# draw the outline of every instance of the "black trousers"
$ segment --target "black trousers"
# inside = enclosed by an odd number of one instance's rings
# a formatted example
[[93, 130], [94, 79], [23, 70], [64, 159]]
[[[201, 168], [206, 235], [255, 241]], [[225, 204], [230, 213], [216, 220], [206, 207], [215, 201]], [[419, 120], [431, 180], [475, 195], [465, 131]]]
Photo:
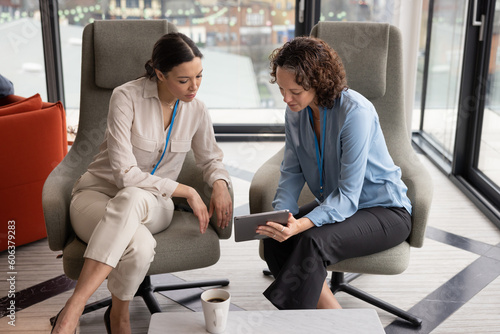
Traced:
[[[327, 275], [326, 267], [346, 259], [376, 253], [394, 247], [407, 239], [411, 229], [411, 215], [403, 208], [390, 208], [374, 207], [359, 210], [352, 216], [344, 221], [311, 228], [298, 235], [296, 235], [281, 243], [271, 238], [264, 239], [264, 257], [275, 280], [264, 292], [265, 297], [271, 301], [278, 309], [316, 309], [324, 281]], [[309, 204], [307, 208], [302, 208], [297, 216], [305, 214], [315, 206]]]

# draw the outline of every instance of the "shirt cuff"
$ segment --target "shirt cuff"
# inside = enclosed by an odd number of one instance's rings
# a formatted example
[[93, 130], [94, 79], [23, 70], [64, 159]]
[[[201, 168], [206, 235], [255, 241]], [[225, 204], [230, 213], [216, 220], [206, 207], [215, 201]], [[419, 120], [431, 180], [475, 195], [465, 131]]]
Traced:
[[213, 185], [216, 181], [221, 180], [225, 181], [229, 190], [232, 186], [231, 184], [231, 180], [228, 176], [220, 174], [216, 174], [218, 175], [212, 175], [209, 180], [209, 184], [213, 189]]
[[159, 189], [159, 196], [163, 197], [164, 198], [171, 198], [173, 194], [174, 190], [175, 191], [179, 184], [177, 181], [175, 181], [168, 179], [164, 179], [165, 181], [164, 185]]
[[230, 180], [228, 180], [225, 178], [219, 178], [221, 179], [217, 179], [216, 181], [221, 180], [225, 181], [226, 184], [228, 189], [231, 189], [232, 186]]
[[329, 218], [328, 214], [324, 212], [321, 208], [321, 206], [318, 206], [310, 212], [304, 216], [304, 217], [309, 219], [315, 226], [319, 227], [325, 224], [329, 224]]

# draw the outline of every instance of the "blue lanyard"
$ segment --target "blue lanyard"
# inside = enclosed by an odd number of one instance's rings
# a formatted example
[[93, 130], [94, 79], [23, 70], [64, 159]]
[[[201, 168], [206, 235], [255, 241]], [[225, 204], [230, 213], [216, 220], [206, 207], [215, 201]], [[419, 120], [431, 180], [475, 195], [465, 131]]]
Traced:
[[[320, 200], [323, 201], [323, 168], [324, 154], [325, 140], [326, 134], [325, 136], [326, 126], [326, 107], [323, 110], [323, 121], [321, 135], [321, 147], [320, 147], [316, 136], [314, 132], [313, 134], [314, 140], [315, 141], [316, 155], [319, 172], [320, 184]], [[308, 106], [309, 117], [314, 131], [314, 121], [312, 113], [312, 109]]]
[[164, 156], [166, 151], [171, 133], [173, 127], [176, 114], [179, 101], [178, 99], [175, 104], [173, 112], [172, 117], [171, 123], [167, 134], [165, 146], [162, 154], [158, 162], [151, 173], [151, 175], [153, 175], [158, 167]]

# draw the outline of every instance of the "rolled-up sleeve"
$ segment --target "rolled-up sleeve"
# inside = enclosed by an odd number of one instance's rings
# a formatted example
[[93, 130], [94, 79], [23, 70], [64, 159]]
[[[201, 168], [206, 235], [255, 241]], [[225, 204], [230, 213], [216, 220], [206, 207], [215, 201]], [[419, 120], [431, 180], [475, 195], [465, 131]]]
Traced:
[[215, 181], [221, 179], [225, 181], [229, 187], [230, 185], [230, 177], [222, 162], [223, 158], [223, 153], [216, 142], [212, 123], [206, 106], [203, 103], [203, 110], [200, 111], [198, 121], [198, 125], [192, 140], [192, 147], [197, 166], [203, 170], [203, 179], [208, 185], [212, 186]]

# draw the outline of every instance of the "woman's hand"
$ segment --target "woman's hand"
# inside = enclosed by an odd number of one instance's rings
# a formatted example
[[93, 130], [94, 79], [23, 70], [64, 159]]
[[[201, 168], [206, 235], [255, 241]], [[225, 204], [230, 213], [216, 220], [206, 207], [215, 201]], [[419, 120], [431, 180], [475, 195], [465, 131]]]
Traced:
[[200, 227], [200, 231], [202, 234], [206, 232], [208, 225], [210, 217], [207, 208], [205, 204], [198, 193], [194, 188], [181, 184], [179, 184], [173, 194], [172, 193], [173, 197], [181, 197], [186, 198], [187, 201], [192, 210], [194, 215], [198, 218]]
[[287, 224], [283, 225], [279, 223], [273, 222], [267, 222], [266, 225], [261, 225], [257, 228], [256, 232], [261, 235], [265, 235], [274, 239], [280, 242], [282, 242], [295, 235], [299, 234], [308, 229], [315, 226], [308, 218], [295, 219], [291, 213], [289, 213]]
[[187, 198], [187, 202], [192, 209], [194, 215], [198, 218], [200, 227], [200, 231], [202, 234], [206, 232], [209, 223], [210, 217], [205, 204], [199, 195], [197, 191], [193, 189], [193, 195]]
[[214, 182], [210, 205], [209, 213], [209, 217], [212, 217], [213, 213], [215, 212], [217, 216], [217, 226], [223, 229], [227, 227], [231, 221], [232, 217], [232, 202], [227, 185], [227, 183], [221, 179]]

